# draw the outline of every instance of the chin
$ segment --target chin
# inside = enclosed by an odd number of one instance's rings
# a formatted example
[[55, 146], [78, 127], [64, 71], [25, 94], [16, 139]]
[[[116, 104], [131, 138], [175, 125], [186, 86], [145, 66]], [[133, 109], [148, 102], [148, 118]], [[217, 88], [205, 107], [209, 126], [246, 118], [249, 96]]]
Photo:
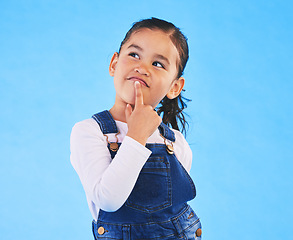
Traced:
[[134, 98], [126, 97], [128, 98], [124, 98], [125, 103], [127, 104], [134, 105], [135, 103], [135, 99]]

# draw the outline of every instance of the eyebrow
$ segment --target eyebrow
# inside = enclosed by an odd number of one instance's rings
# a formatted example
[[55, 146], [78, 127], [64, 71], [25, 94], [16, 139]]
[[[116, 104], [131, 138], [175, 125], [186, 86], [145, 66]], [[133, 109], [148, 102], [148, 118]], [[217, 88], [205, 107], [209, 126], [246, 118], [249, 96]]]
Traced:
[[156, 54], [155, 56], [160, 59], [167, 62], [168, 66], [170, 64], [169, 60], [167, 60], [169, 59], [164, 56], [159, 54]]
[[[155, 57], [165, 61], [169, 64], [170, 64], [169, 59], [164, 56], [160, 54], [155, 54]], [[144, 51], [142, 50], [144, 49], [139, 46], [135, 44], [130, 44], [132, 45], [128, 46], [128, 50], [130, 48], [135, 48], [140, 51]]]
[[137, 49], [141, 51], [143, 51], [143, 49], [139, 46], [135, 44], [130, 44], [132, 45], [128, 46], [128, 49], [132, 47]]

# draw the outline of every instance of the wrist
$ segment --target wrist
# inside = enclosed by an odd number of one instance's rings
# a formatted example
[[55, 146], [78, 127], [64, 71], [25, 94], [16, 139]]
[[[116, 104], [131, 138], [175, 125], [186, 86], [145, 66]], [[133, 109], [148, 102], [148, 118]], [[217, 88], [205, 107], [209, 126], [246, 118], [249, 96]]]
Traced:
[[133, 139], [138, 142], [142, 145], [145, 146], [146, 144], [147, 139], [146, 137], [138, 136], [137, 134], [133, 134], [130, 132], [129, 134], [129, 132], [125, 135]]

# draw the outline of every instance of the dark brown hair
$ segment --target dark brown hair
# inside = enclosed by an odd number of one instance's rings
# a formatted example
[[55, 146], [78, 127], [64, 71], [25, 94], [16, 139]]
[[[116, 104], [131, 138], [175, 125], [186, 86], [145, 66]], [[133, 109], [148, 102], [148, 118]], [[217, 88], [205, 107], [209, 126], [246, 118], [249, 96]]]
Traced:
[[[164, 20], [156, 18], [151, 18], [149, 19], [145, 19], [134, 23], [130, 30], [126, 33], [125, 37], [121, 43], [119, 50], [119, 53], [124, 44], [128, 41], [132, 34], [143, 28], [147, 28], [152, 30], [157, 29], [162, 31], [169, 35], [172, 42], [177, 49], [179, 54], [180, 60], [178, 64], [178, 70], [177, 79], [182, 76], [187, 62], [189, 57], [189, 51], [187, 41], [187, 39], [180, 30], [173, 24]], [[185, 101], [191, 101], [183, 97], [180, 92], [180, 95], [173, 99], [170, 99], [165, 96], [160, 102], [160, 105], [155, 109], [159, 115], [163, 114], [162, 119], [165, 124], [171, 125], [173, 129], [179, 130], [179, 122], [180, 124], [181, 132], [186, 133], [186, 125], [188, 125], [183, 112], [187, 105], [186, 105]]]

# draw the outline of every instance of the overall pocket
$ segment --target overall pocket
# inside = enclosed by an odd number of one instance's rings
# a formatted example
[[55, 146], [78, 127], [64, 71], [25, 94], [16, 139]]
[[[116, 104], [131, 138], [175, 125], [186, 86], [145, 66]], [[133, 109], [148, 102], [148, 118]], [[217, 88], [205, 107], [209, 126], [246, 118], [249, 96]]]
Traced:
[[151, 213], [165, 208], [171, 206], [171, 199], [172, 193], [170, 173], [170, 164], [167, 158], [155, 156], [151, 156], [147, 161], [141, 171], [138, 178], [136, 183], [130, 195], [125, 204], [125, 206], [139, 210], [145, 212]]
[[200, 240], [202, 235], [202, 230], [201, 230], [202, 228], [201, 223], [198, 219], [198, 223], [197, 221], [194, 225], [193, 224], [191, 228], [187, 229], [184, 231], [184, 235], [186, 240]]
[[199, 240], [201, 239], [202, 231], [202, 226], [200, 220], [197, 215], [193, 212], [192, 212], [188, 218], [187, 222], [189, 226], [185, 229], [184, 228], [183, 234], [186, 240]]

